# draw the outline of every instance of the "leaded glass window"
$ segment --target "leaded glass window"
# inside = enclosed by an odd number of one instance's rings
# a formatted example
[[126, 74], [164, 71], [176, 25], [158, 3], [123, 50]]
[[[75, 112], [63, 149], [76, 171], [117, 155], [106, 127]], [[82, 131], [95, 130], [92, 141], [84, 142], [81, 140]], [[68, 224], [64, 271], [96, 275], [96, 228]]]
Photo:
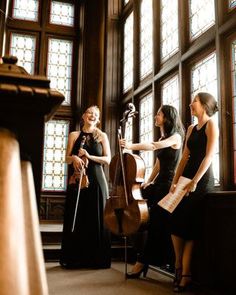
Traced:
[[51, 4], [50, 23], [60, 25], [69, 26], [73, 26], [74, 24], [74, 5], [69, 3], [65, 3], [56, 1], [52, 1]]
[[178, 0], [162, 0], [161, 3], [161, 57], [162, 61], [164, 61], [174, 54], [179, 50], [178, 25]]
[[177, 110], [179, 114], [180, 99], [179, 94], [179, 82], [178, 75], [177, 75], [172, 78], [164, 83], [163, 84], [161, 89], [162, 95], [162, 103], [163, 105], [166, 104], [174, 106]]
[[[139, 107], [140, 113], [140, 125], [139, 123], [140, 129], [140, 142], [153, 142], [153, 135], [154, 137], [153, 130], [154, 115], [153, 112], [153, 98], [152, 93], [144, 97], [140, 102], [140, 109]], [[145, 180], [147, 180], [151, 173], [153, 166], [153, 152], [151, 151], [141, 151], [140, 154], [141, 156], [144, 160], [146, 168], [145, 176]]]
[[125, 139], [130, 143], [134, 142], [133, 141], [133, 118], [128, 118], [128, 119], [125, 126]]
[[43, 173], [42, 190], [47, 191], [65, 191], [67, 184], [67, 164], [65, 163], [65, 159], [66, 147], [68, 138], [69, 126], [69, 121], [63, 120], [52, 120], [45, 124], [44, 147], [43, 169]]
[[235, 8], [236, 6], [236, 0], [229, 0], [229, 6], [230, 10], [231, 8]]
[[36, 37], [30, 35], [26, 35], [22, 34], [13, 33], [11, 34], [10, 49], [10, 54], [16, 56], [18, 59], [18, 65], [24, 67], [26, 71], [30, 74], [34, 74], [35, 60], [36, 41]]
[[234, 150], [234, 183], [236, 183], [236, 39], [232, 44], [232, 67], [231, 65], [232, 71], [232, 80], [233, 84], [232, 89], [233, 110], [233, 132], [234, 142], [233, 146]]
[[140, 61], [140, 71], [141, 79], [147, 75], [152, 72], [153, 64], [153, 25], [152, 27], [153, 19], [152, 0], [142, 0], [141, 5], [141, 24], [140, 22], [141, 29], [141, 33], [140, 52], [141, 56]]
[[65, 102], [62, 104], [67, 104], [67, 105], [71, 103], [71, 90], [72, 68], [72, 49], [73, 45], [72, 41], [59, 39], [55, 39], [49, 38], [48, 54], [48, 58], [47, 75], [51, 82], [50, 87], [56, 89], [61, 92], [65, 95]]
[[133, 83], [133, 11], [126, 20], [124, 26], [124, 56], [123, 75], [123, 91], [125, 92], [131, 88]]
[[[212, 94], [216, 99], [218, 98], [217, 85], [217, 76], [216, 59], [216, 55], [217, 54], [213, 53], [208, 56], [193, 66], [191, 72], [191, 93], [193, 98], [198, 92], [208, 92]], [[218, 143], [216, 152], [215, 153], [213, 160], [213, 168], [215, 181], [215, 185], [219, 185], [220, 181], [219, 177], [220, 173], [219, 162], [219, 143]], [[213, 117], [217, 122], [219, 125], [219, 116], [217, 112]]]
[[190, 16], [190, 39], [194, 39], [198, 37], [204, 32], [210, 28], [211, 26], [215, 24], [215, 7], [214, 0], [189, 0], [190, 2], [189, 8], [190, 8], [189, 14]]
[[38, 15], [39, 1], [37, 0], [15, 0], [13, 3], [13, 18], [17, 19], [21, 19], [30, 21], [34, 21], [37, 22], [38, 20]]

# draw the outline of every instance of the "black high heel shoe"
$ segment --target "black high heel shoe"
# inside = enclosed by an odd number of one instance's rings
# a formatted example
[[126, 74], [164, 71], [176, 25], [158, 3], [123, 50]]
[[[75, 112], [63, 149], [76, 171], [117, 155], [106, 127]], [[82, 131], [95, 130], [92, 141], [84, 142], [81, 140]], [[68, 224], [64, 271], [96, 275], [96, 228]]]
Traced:
[[174, 287], [177, 287], [179, 284], [181, 280], [182, 274], [182, 267], [178, 267], [180, 268], [176, 268], [175, 271], [175, 275], [173, 283]]
[[180, 284], [176, 286], [175, 285], [173, 291], [176, 293], [182, 293], [188, 291], [190, 291], [192, 288], [192, 284], [191, 275], [183, 275], [182, 274], [181, 279], [184, 277], [187, 277], [191, 279], [184, 285], [180, 285]]
[[148, 264], [144, 264], [141, 270], [137, 272], [134, 272], [126, 273], [126, 278], [129, 279], [134, 279], [139, 278], [142, 273], [144, 278], [145, 277], [146, 277], [148, 270], [149, 266]]

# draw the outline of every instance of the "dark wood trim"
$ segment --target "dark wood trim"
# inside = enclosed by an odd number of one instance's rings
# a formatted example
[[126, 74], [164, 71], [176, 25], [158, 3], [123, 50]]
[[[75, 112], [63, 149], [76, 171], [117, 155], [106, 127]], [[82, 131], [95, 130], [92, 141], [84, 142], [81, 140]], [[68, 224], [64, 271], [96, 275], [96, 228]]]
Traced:
[[0, 34], [0, 58], [3, 54], [3, 43], [4, 37], [6, 26], [5, 27], [6, 17], [6, 0], [2, 0], [0, 3], [0, 29], [1, 27]]

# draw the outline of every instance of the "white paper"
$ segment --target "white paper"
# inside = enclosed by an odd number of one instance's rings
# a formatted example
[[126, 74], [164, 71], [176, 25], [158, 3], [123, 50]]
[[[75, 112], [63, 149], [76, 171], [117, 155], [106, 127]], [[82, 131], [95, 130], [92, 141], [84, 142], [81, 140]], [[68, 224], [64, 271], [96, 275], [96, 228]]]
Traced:
[[173, 212], [180, 202], [185, 195], [186, 194], [186, 190], [184, 190], [184, 188], [187, 184], [191, 182], [191, 179], [181, 176], [179, 179], [175, 189], [174, 193], [170, 192], [162, 199], [158, 202], [159, 207], [160, 206], [171, 213]]

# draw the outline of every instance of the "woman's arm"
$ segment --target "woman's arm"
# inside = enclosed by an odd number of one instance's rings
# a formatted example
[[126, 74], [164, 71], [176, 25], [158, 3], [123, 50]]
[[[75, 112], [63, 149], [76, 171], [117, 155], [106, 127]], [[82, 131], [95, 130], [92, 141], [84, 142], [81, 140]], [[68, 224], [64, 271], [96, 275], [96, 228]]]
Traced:
[[155, 142], [149, 143], [128, 143], [125, 139], [121, 139], [120, 142], [121, 146], [127, 149], [134, 150], [140, 150], [153, 151], [159, 149], [170, 147], [176, 148], [177, 149], [181, 147], [182, 141], [180, 134], [176, 133], [171, 136], [163, 140]]
[[80, 158], [82, 156], [86, 156], [88, 159], [101, 164], [109, 165], [111, 160], [111, 154], [109, 141], [106, 133], [103, 132], [102, 134], [102, 138], [101, 142], [103, 149], [103, 155], [101, 156], [90, 155], [85, 149], [80, 149], [79, 154]]
[[218, 127], [214, 121], [210, 119], [207, 124], [206, 128], [207, 144], [206, 150], [206, 154], [201, 163], [195, 175], [192, 180], [195, 184], [196, 185], [205, 173], [211, 164], [212, 163], [212, 159], [214, 155], [218, 137], [219, 135]]
[[187, 146], [187, 142], [190, 135], [194, 126], [195, 125], [190, 125], [187, 131], [187, 132], [185, 144], [181, 159], [177, 167], [175, 175], [172, 181], [172, 185], [170, 190], [173, 191], [175, 186], [177, 183], [180, 176], [181, 176], [188, 161], [190, 152]]

